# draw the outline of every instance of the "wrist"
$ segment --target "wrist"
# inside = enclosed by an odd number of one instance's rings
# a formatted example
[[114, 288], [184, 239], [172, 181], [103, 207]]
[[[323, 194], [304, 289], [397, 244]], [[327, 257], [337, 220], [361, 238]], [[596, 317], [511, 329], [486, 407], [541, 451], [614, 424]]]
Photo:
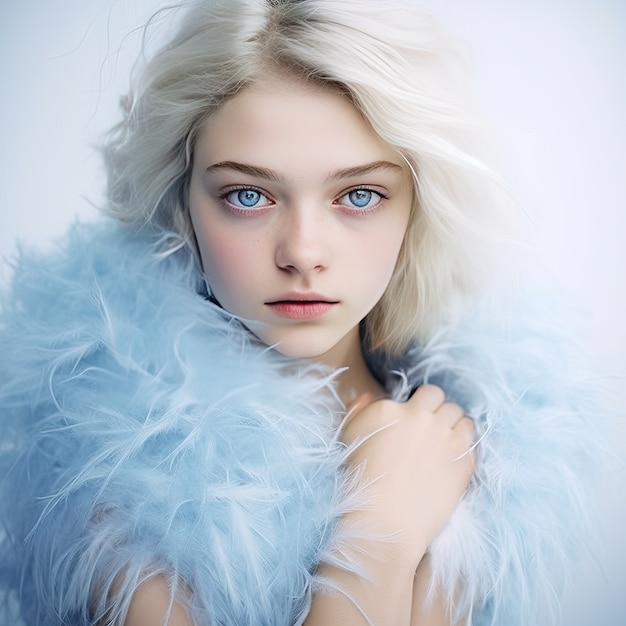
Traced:
[[415, 572], [407, 559], [403, 558], [400, 551], [372, 545], [368, 542], [369, 550], [357, 549], [352, 541], [348, 546], [341, 545], [332, 564], [324, 563], [318, 568], [317, 575], [319, 584], [306, 625], [315, 626], [336, 623], [355, 625], [376, 624], [408, 624], [410, 620]]
[[388, 530], [374, 520], [363, 511], [355, 511], [345, 516], [341, 522], [336, 535], [341, 555], [349, 562], [363, 563], [367, 567], [377, 571], [397, 572], [401, 576], [408, 575], [412, 577], [428, 549], [428, 543], [424, 540], [420, 539], [417, 533], [410, 534]]

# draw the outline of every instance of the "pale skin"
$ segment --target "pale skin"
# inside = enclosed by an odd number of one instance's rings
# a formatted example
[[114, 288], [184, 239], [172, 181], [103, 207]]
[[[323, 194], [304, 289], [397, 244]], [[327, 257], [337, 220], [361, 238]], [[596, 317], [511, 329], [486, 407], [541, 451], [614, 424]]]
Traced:
[[[337, 582], [347, 594], [316, 594], [306, 625], [453, 626], [439, 593], [428, 607], [423, 603], [429, 579], [428, 547], [450, 518], [473, 474], [473, 456], [466, 453], [474, 436], [472, 423], [458, 406], [447, 401], [441, 389], [425, 384], [405, 404], [389, 400], [364, 363], [357, 326], [383, 294], [392, 274], [410, 215], [411, 189], [405, 163], [375, 133], [343, 96], [303, 83], [273, 79], [260, 86], [248, 88], [229, 101], [208, 120], [196, 143], [190, 187], [190, 213], [208, 282], [222, 306], [249, 321], [250, 328], [261, 340], [287, 355], [350, 368], [338, 378], [338, 392], [350, 410], [341, 435], [347, 444], [374, 434], [354, 451], [350, 462], [363, 466], [371, 507], [348, 515], [341, 523], [364, 532], [394, 537], [393, 541], [346, 547], [368, 572], [370, 582], [322, 564], [318, 573]], [[161, 626], [170, 604], [166, 580], [157, 577], [145, 583], [134, 595], [126, 626]], [[175, 604], [167, 622], [171, 626], [193, 626], [181, 605]], [[311, 313], [314, 298], [323, 304], [322, 314]], [[293, 304], [300, 293], [307, 302]]]

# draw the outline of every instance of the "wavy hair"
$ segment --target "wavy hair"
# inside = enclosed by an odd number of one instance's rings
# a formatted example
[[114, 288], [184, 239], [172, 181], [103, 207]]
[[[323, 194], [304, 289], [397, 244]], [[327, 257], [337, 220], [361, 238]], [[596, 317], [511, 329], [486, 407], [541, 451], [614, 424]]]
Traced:
[[473, 125], [463, 111], [466, 107], [464, 66], [431, 14], [407, 1], [337, 0], [202, 0], [180, 6], [185, 9], [173, 39], [146, 62], [126, 102], [124, 118], [110, 133], [102, 148], [108, 176], [106, 213], [137, 228], [151, 226], [177, 235], [178, 246], [189, 245], [197, 254], [186, 198], [196, 137], [204, 121], [226, 101], [247, 87], [278, 71], [344, 92], [381, 138], [402, 155], [412, 175], [414, 189], [412, 214], [394, 273], [386, 292], [364, 322], [367, 346], [396, 354], [416, 340], [426, 341], [450, 311], [457, 294], [473, 289], [480, 274], [482, 253], [505, 221], [506, 207], [495, 201], [493, 192], [499, 185], [498, 179], [478, 157]]

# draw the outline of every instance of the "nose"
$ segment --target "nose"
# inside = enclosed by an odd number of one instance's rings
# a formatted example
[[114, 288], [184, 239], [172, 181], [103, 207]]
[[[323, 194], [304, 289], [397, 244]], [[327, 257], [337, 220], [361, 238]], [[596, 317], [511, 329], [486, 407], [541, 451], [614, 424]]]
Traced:
[[309, 206], [307, 207], [294, 207], [284, 213], [282, 218], [276, 243], [275, 258], [276, 265], [280, 268], [293, 273], [306, 274], [320, 272], [327, 268], [331, 261], [331, 246], [330, 241], [331, 233], [318, 207]]

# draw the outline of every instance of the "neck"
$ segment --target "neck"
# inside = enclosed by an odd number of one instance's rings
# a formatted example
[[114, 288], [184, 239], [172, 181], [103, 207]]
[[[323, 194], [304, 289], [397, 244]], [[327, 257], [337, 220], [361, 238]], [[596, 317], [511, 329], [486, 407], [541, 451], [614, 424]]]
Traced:
[[361, 346], [358, 327], [353, 330], [328, 352], [317, 359], [321, 362], [336, 368], [347, 368], [337, 377], [337, 391], [343, 403], [347, 405], [360, 396], [366, 394], [376, 398], [385, 397], [385, 391], [371, 373], [365, 361]]

